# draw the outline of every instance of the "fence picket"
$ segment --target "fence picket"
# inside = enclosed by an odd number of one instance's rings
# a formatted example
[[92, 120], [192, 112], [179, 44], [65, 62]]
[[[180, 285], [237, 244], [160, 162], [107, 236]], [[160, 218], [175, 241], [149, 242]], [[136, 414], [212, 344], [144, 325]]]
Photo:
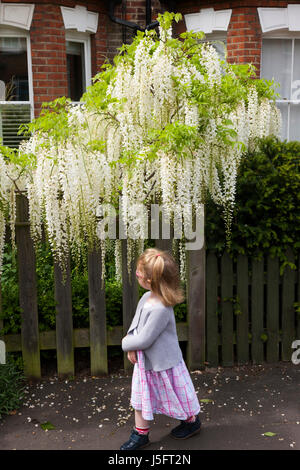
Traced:
[[205, 246], [201, 250], [192, 250], [186, 251], [187, 275], [187, 292], [188, 336], [189, 338], [187, 350], [187, 364], [192, 369], [198, 369], [204, 366], [205, 358], [205, 257]]
[[268, 255], [267, 262], [267, 313], [266, 311], [267, 319], [267, 331], [266, 358], [267, 362], [277, 362], [279, 359], [279, 263], [278, 258], [273, 258]]
[[89, 294], [90, 345], [90, 351], [91, 375], [108, 374], [107, 349], [106, 305], [105, 302], [105, 282], [101, 285], [102, 264], [101, 257], [101, 250], [98, 251], [94, 251], [88, 254], [88, 272]]
[[300, 253], [298, 253], [298, 262], [297, 281], [297, 304], [296, 323], [297, 331], [296, 336], [299, 341], [300, 339]]
[[23, 195], [17, 195], [16, 202], [16, 214], [17, 218], [16, 231], [17, 255], [19, 283], [19, 299], [21, 311], [21, 327], [22, 353], [24, 364], [24, 372], [27, 377], [40, 378], [41, 374], [39, 334], [38, 315], [35, 252], [33, 243], [30, 233], [30, 227], [28, 224], [28, 199]]
[[57, 368], [59, 376], [74, 375], [75, 368], [74, 365], [74, 353], [73, 334], [72, 311], [72, 294], [71, 287], [70, 264], [70, 259], [68, 257], [66, 273], [66, 282], [63, 283], [62, 271], [58, 263], [54, 262], [54, 279], [55, 289], [56, 311], [57, 312], [56, 319], [56, 333], [57, 355]]
[[222, 322], [222, 331], [221, 335], [222, 339], [222, 364], [225, 366], [232, 366], [234, 362], [233, 333], [233, 305], [232, 301], [233, 297], [233, 273], [232, 260], [227, 251], [223, 255], [221, 261], [221, 300]]
[[263, 322], [264, 312], [263, 308], [264, 306], [264, 264], [263, 259], [261, 260], [254, 259], [252, 262], [252, 288], [251, 311], [251, 322], [252, 326], [251, 330], [252, 336], [252, 346], [251, 350], [252, 354], [252, 360], [254, 364], [262, 363], [264, 359], [264, 351], [263, 342], [264, 326]]
[[237, 352], [237, 363], [242, 364], [248, 363], [249, 359], [249, 335], [248, 312], [248, 259], [246, 256], [239, 254], [237, 260], [237, 295], [239, 300], [237, 316], [236, 317], [236, 330]]
[[4, 323], [2, 319], [2, 293], [1, 278], [0, 281], [0, 341], [2, 338], [2, 330], [4, 326]]
[[[290, 361], [292, 352], [291, 346], [294, 339], [296, 339], [295, 334], [295, 309], [293, 303], [295, 302], [294, 293], [295, 272], [290, 266], [286, 266], [283, 274], [282, 285], [282, 361]], [[290, 248], [289, 248], [286, 253], [287, 258], [289, 262], [294, 263], [295, 261], [294, 255]]]
[[[135, 273], [136, 271], [136, 263], [135, 259], [132, 259], [131, 266], [131, 271], [128, 275], [127, 262], [127, 239], [122, 239], [122, 301], [123, 323], [123, 336], [126, 335], [134, 315], [138, 301], [138, 284]], [[132, 368], [132, 364], [130, 362], [127, 358], [127, 354], [125, 351], [124, 356], [124, 369], [128, 370]]]
[[209, 252], [207, 256], [206, 277], [206, 293], [207, 303], [206, 310], [207, 314], [206, 321], [206, 338], [207, 360], [209, 366], [214, 367], [219, 366], [218, 349], [218, 321], [219, 317], [218, 312], [218, 273], [217, 258], [214, 252]]
[[[165, 220], [166, 216], [161, 213], [159, 213], [159, 238], [155, 240], [155, 244], [156, 248], [161, 249], [159, 250], [168, 251], [171, 255], [172, 253], [172, 244], [174, 232], [173, 225], [172, 227], [171, 223], [168, 225]], [[170, 238], [164, 239], [161, 237], [164, 235], [163, 230], [163, 226], [164, 222], [170, 230], [169, 235], [170, 233]]]

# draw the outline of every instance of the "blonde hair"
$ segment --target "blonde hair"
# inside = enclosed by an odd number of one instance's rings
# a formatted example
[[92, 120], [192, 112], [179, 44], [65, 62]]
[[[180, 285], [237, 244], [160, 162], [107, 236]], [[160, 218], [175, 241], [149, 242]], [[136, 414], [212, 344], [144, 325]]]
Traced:
[[141, 267], [145, 274], [146, 278], [150, 280], [151, 288], [152, 292], [160, 299], [165, 306], [174, 306], [184, 301], [184, 292], [180, 284], [180, 278], [178, 266], [172, 255], [168, 251], [164, 251], [154, 248], [148, 248], [140, 255], [137, 261], [137, 266], [141, 266]]

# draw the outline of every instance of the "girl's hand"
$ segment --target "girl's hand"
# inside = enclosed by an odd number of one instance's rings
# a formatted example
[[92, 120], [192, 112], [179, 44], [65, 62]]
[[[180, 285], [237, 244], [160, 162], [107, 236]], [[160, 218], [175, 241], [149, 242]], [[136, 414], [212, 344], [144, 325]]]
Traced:
[[127, 356], [129, 361], [133, 364], [137, 363], [136, 351], [128, 351], [128, 352]]

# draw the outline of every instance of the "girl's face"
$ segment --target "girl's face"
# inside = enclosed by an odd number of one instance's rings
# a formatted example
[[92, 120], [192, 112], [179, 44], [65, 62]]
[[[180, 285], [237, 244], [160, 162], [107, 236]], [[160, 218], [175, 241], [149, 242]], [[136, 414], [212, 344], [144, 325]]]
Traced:
[[151, 284], [150, 280], [145, 277], [147, 277], [145, 272], [143, 271], [141, 266], [139, 265], [137, 266], [136, 275], [137, 279], [141, 287], [142, 287], [147, 290], [150, 290], [151, 288]]

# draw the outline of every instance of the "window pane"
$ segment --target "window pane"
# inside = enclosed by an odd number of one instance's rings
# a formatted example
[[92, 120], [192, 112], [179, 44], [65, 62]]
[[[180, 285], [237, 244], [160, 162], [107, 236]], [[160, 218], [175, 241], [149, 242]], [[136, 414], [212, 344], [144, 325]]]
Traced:
[[288, 139], [288, 103], [277, 103], [277, 105], [281, 112], [282, 122], [282, 129], [281, 136], [282, 140], [284, 140]]
[[215, 40], [217, 41], [211, 41], [211, 44], [215, 49], [219, 55], [220, 59], [224, 61], [225, 61], [226, 51], [227, 48], [226, 41], [218, 40], [220, 41]]
[[8, 102], [0, 105], [0, 138], [3, 142], [3, 146], [4, 145], [14, 148], [18, 147], [20, 142], [24, 139], [24, 135], [18, 135], [19, 126], [25, 123], [29, 123], [31, 120], [31, 110], [30, 104], [23, 103], [13, 104]]
[[294, 68], [293, 72], [292, 91], [292, 99], [295, 100], [300, 100], [300, 41], [299, 39], [295, 39], [294, 44]]
[[278, 39], [263, 39], [262, 48], [262, 57], [261, 74], [262, 78], [270, 79], [274, 78], [280, 85], [276, 90], [281, 96], [281, 99], [291, 99], [291, 75], [292, 53], [292, 40]]
[[289, 140], [300, 140], [300, 104], [291, 104], [290, 107], [290, 133]]
[[29, 99], [28, 72], [27, 63], [27, 53], [26, 38], [2, 37], [0, 41], [0, 99], [4, 101], [28, 101]]
[[85, 80], [85, 71], [84, 48], [84, 44], [78, 42], [68, 41], [66, 42], [67, 60], [68, 86], [68, 94], [72, 101], [79, 101], [86, 87]]

